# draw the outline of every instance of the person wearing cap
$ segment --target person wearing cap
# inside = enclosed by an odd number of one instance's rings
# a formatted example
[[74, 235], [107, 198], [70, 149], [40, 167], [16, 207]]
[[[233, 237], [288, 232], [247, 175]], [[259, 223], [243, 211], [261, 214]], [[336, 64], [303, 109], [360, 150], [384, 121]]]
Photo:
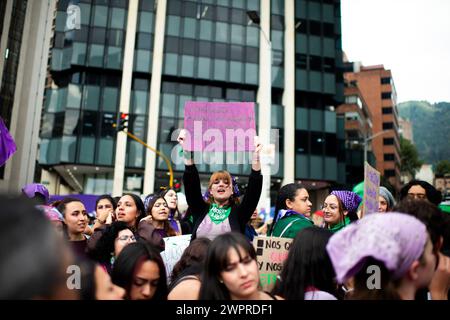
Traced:
[[336, 190], [331, 192], [329, 196], [325, 200], [322, 209], [324, 215], [325, 227], [329, 229], [333, 232], [337, 232], [354, 221], [358, 220], [357, 211], [358, 207], [362, 200], [357, 194], [351, 191], [343, 190]]
[[381, 212], [386, 212], [391, 211], [395, 204], [395, 201], [393, 196], [389, 190], [383, 186], [380, 186], [379, 191], [379, 205], [378, 212], [383, 213]]
[[431, 281], [436, 267], [436, 258], [433, 252], [433, 246], [425, 225], [414, 217], [401, 213], [390, 212], [381, 215], [377, 214], [369, 215], [350, 225], [330, 238], [326, 248], [336, 273], [336, 279], [341, 285], [351, 279], [354, 285], [353, 291], [345, 298], [363, 300], [413, 300], [418, 289], [427, 287]]
[[22, 189], [22, 194], [33, 201], [36, 205], [44, 205], [48, 203], [49, 199], [49, 193], [47, 189], [44, 185], [37, 183], [30, 183], [32, 184], [25, 185]]

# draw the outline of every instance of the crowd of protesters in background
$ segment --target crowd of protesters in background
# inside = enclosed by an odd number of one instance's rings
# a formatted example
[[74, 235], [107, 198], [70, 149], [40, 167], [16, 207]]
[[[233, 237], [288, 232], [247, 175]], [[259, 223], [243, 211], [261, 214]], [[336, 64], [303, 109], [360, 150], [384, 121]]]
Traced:
[[[106, 195], [99, 196], [95, 204], [95, 220], [90, 222], [84, 202], [72, 196], [50, 203], [48, 190], [42, 185], [34, 183], [24, 187], [21, 196], [0, 195], [0, 247], [0, 299], [50, 299], [209, 300], [268, 300], [417, 299], [447, 300], [450, 287], [450, 216], [439, 209], [441, 194], [425, 181], [413, 180], [403, 187], [397, 200], [386, 187], [379, 188], [379, 211], [360, 215], [362, 199], [357, 193], [346, 190], [332, 190], [325, 198], [321, 207], [314, 212], [308, 190], [299, 183], [287, 183], [278, 191], [273, 221], [261, 221], [257, 209], [262, 187], [260, 156], [261, 145], [256, 143], [246, 193], [241, 195], [234, 178], [228, 171], [216, 171], [210, 177], [206, 193], [202, 193], [199, 175], [190, 152], [184, 150], [185, 168], [183, 179], [188, 210], [179, 211], [178, 193], [171, 187], [150, 195], [124, 194], [116, 198]], [[265, 291], [261, 288], [257, 254], [251, 240], [260, 237], [278, 237], [291, 239], [292, 243], [273, 290]], [[171, 272], [167, 272], [164, 257], [167, 238], [190, 234], [190, 242]], [[78, 269], [81, 273], [81, 286], [69, 286], [68, 275]], [[380, 279], [369, 286], [370, 270], [378, 270]], [[180, 134], [179, 142], [182, 147], [185, 139]]]

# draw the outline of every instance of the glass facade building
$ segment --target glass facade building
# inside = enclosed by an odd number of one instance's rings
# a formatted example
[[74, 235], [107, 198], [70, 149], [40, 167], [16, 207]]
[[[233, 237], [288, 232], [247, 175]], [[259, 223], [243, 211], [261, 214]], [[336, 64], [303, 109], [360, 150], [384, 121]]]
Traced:
[[[259, 74], [264, 67], [259, 62], [260, 30], [258, 25], [250, 24], [247, 11], [260, 11], [262, 0], [166, 0], [163, 61], [154, 61], [156, 15], [159, 1], [139, 0], [136, 21], [128, 21], [131, 0], [59, 1], [55, 18], [54, 39], [49, 64], [50, 78], [45, 95], [42, 125], [39, 164], [60, 172], [69, 167], [78, 167], [77, 175], [85, 193], [111, 193], [116, 147], [116, 133], [112, 125], [118, 115], [124, 68], [125, 41], [130, 22], [136, 26], [129, 108], [130, 118], [129, 131], [146, 142], [148, 130], [157, 130], [157, 149], [169, 156], [175, 144], [171, 133], [183, 126], [183, 110], [186, 101], [243, 101], [256, 102], [259, 85]], [[295, 42], [295, 60], [291, 63], [295, 70], [295, 132], [291, 135], [295, 142], [295, 179], [306, 181], [321, 181], [333, 184], [345, 178], [345, 155], [339, 157], [338, 139], [339, 129], [335, 109], [343, 100], [342, 56], [339, 0], [295, 0], [295, 36], [288, 41]], [[279, 130], [279, 142], [280, 160], [284, 153], [284, 138], [285, 36], [285, 0], [272, 0], [270, 8], [270, 36], [272, 52], [272, 107], [271, 120], [272, 128]], [[142, 192], [146, 152], [145, 147], [128, 138], [126, 149], [125, 177], [124, 190]], [[148, 128], [153, 63], [161, 64], [161, 84], [157, 128]], [[71, 3], [81, 8], [80, 29], [67, 30], [67, 7]], [[157, 158], [154, 173], [156, 177], [155, 188], [167, 184], [166, 165], [162, 159]], [[222, 166], [236, 176], [249, 174], [249, 164]], [[283, 161], [278, 171], [272, 172], [273, 188], [277, 189], [284, 175]], [[201, 164], [198, 171], [206, 174], [221, 167]], [[176, 177], [181, 177], [183, 165], [174, 167]]]

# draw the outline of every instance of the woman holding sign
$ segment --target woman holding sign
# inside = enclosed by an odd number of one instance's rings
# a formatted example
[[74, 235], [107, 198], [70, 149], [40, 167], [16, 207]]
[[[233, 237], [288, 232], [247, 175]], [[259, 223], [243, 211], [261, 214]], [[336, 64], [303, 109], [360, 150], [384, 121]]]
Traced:
[[205, 202], [202, 196], [199, 175], [195, 165], [191, 157], [191, 153], [185, 150], [186, 133], [183, 129], [178, 137], [178, 141], [183, 149], [183, 153], [185, 157], [185, 171], [183, 177], [185, 188], [187, 202], [192, 213], [193, 221], [192, 239], [199, 237], [206, 237], [212, 240], [217, 236], [232, 231], [245, 233], [245, 226], [250, 219], [258, 203], [262, 188], [262, 180], [260, 160], [260, 156], [261, 144], [255, 141], [255, 149], [252, 161], [252, 169], [249, 178], [247, 191], [243, 198], [242, 203], [235, 197], [233, 191], [232, 178], [229, 172], [225, 171], [218, 171], [213, 173], [210, 178], [208, 186], [209, 197]]

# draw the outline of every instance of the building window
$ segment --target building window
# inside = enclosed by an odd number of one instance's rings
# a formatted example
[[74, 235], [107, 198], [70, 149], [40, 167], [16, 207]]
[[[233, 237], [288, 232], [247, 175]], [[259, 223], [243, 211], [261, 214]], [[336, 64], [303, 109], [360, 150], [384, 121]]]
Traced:
[[394, 138], [384, 138], [383, 140], [383, 144], [386, 145], [394, 145]]
[[388, 170], [384, 170], [384, 176], [387, 178], [391, 177], [395, 177], [395, 170], [391, 169], [386, 169]]
[[384, 122], [382, 128], [383, 126], [383, 130], [393, 129], [393, 122]]
[[393, 112], [393, 108], [391, 107], [385, 107], [387, 108], [382, 108], [382, 114], [392, 114]]
[[389, 77], [383, 77], [385, 78], [381, 78], [381, 84], [390, 84], [391, 80], [391, 78]]
[[390, 153], [388, 154], [384, 154], [384, 161], [394, 161], [395, 159], [395, 158], [394, 154]]
[[382, 92], [381, 94], [381, 98], [384, 99], [391, 99], [391, 97], [392, 93], [390, 92]]

